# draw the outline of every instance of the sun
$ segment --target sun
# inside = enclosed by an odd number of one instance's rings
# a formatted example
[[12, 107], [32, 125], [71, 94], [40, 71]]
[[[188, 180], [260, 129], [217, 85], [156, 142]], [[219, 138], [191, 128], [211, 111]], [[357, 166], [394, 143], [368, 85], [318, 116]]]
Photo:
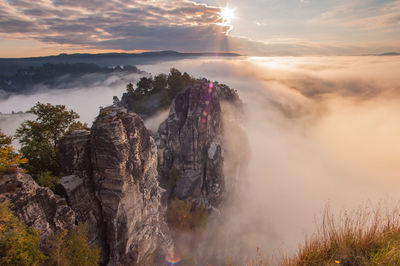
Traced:
[[225, 24], [230, 24], [235, 17], [235, 8], [232, 8], [227, 6], [222, 8], [221, 7], [220, 18], [222, 19], [222, 23]]

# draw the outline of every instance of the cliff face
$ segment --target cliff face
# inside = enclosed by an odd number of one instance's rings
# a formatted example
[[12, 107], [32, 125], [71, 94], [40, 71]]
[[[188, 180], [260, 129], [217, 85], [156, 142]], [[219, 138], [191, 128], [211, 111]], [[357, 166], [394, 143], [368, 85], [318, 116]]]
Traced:
[[158, 184], [157, 161], [157, 151], [155, 143], [144, 126], [142, 119], [136, 114], [127, 112], [125, 108], [109, 107], [102, 110], [90, 132], [75, 132], [64, 137], [61, 143], [59, 156], [62, 172], [69, 175], [61, 179], [61, 185], [73, 210], [77, 213], [77, 219], [82, 223], [86, 223], [93, 233], [91, 237], [92, 241], [103, 244], [103, 256], [109, 265], [150, 265], [154, 252], [167, 253], [171, 247], [171, 242], [166, 235], [166, 228], [163, 218], [164, 211], [161, 204], [161, 189]]
[[9, 201], [12, 209], [19, 219], [23, 221], [28, 225], [41, 232], [41, 244], [45, 246], [45, 240], [53, 233], [58, 230], [66, 228], [70, 228], [74, 226], [76, 221], [75, 213], [67, 204], [64, 198], [54, 194], [49, 188], [40, 187], [30, 176], [20, 171], [12, 174], [4, 175], [0, 178], [0, 202]]
[[158, 133], [159, 163], [160, 180], [169, 191], [170, 197], [194, 201], [203, 204], [208, 207], [217, 207], [223, 199], [225, 187], [225, 181], [223, 167], [223, 158], [224, 148], [222, 114], [220, 100], [226, 100], [232, 102], [238, 100], [237, 94], [224, 85], [215, 84], [202, 80], [177, 95], [172, 104], [167, 120], [160, 125]]

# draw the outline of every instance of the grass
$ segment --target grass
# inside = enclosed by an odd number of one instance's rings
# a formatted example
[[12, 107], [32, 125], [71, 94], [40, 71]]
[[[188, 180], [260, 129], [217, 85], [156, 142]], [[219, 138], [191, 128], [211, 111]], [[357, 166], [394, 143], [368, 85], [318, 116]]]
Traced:
[[[286, 266], [295, 266], [316, 265], [320, 266], [337, 265], [400, 265], [400, 212], [398, 208], [389, 209], [380, 205], [375, 208], [371, 208], [365, 205], [352, 212], [344, 212], [337, 216], [333, 215], [329, 208], [326, 208], [322, 216], [322, 220], [316, 233], [306, 239], [303, 245], [300, 246], [296, 254], [291, 257], [286, 256], [279, 260], [269, 257], [263, 256], [258, 248], [257, 255], [251, 259], [246, 259], [244, 264], [239, 265], [252, 266], [277, 265]], [[235, 265], [228, 260], [227, 265], [231, 266]], [[400, 206], [398, 203], [393, 206]]]
[[397, 209], [390, 211], [380, 206], [372, 210], [367, 207], [363, 207], [351, 213], [346, 212], [338, 217], [334, 217], [328, 208], [323, 215], [322, 223], [317, 233], [305, 241], [304, 245], [300, 248], [295, 256], [291, 258], [284, 258], [281, 265], [289, 266], [294, 265], [400, 265], [400, 221], [399, 212]]

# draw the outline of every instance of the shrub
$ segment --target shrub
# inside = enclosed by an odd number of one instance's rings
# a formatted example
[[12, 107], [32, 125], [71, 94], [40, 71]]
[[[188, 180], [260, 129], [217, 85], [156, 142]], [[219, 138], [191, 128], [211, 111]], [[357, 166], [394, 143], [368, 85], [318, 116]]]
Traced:
[[56, 176], [52, 175], [52, 173], [48, 171], [49, 172], [43, 172], [39, 174], [36, 180], [37, 183], [41, 186], [47, 187], [53, 190], [54, 190], [55, 186], [59, 183], [59, 178]]
[[0, 206], [0, 265], [38, 265], [46, 259], [46, 256], [39, 250], [39, 236], [37, 231], [28, 227], [12, 214], [7, 203], [2, 203]]
[[198, 206], [194, 204], [187, 200], [172, 199], [170, 203], [168, 208], [167, 215], [167, 220], [169, 225], [173, 228], [186, 231], [188, 230], [203, 229], [207, 223], [208, 214], [204, 204]]
[[89, 265], [97, 266], [99, 259], [99, 249], [94, 249], [89, 246], [88, 241], [87, 235], [87, 231], [84, 225], [81, 225], [69, 231], [69, 232], [65, 229], [51, 236], [49, 242], [50, 246], [49, 253], [49, 258], [48, 262], [50, 265], [65, 266], [73, 265], [80, 266], [91, 266]]

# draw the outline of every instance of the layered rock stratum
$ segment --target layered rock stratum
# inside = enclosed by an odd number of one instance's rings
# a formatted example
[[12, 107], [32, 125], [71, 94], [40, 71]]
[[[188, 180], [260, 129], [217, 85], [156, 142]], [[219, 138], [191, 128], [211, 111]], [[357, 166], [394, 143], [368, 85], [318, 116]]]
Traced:
[[70, 205], [77, 215], [78, 222], [87, 224], [90, 238], [94, 243], [103, 243], [103, 254], [109, 265], [150, 265], [155, 252], [168, 253], [172, 246], [164, 220], [164, 210], [161, 203], [161, 189], [158, 182], [157, 161], [157, 148], [153, 139], [145, 127], [143, 121], [138, 115], [129, 112], [124, 108], [112, 107], [102, 109], [93, 125], [91, 131], [76, 131], [64, 137], [60, 144], [59, 160], [61, 164], [61, 172], [67, 176], [62, 178], [60, 184]]
[[0, 178], [0, 202], [4, 202], [7, 201], [11, 203], [11, 208], [17, 216], [20, 219], [26, 223], [27, 225], [36, 229], [40, 232], [41, 240], [41, 244], [45, 245], [46, 240], [50, 235], [58, 230], [71, 228], [75, 225], [76, 217], [74, 212], [63, 197], [56, 195], [48, 188], [42, 187], [35, 182], [30, 175], [26, 174], [19, 170], [16, 173], [6, 174]]
[[[177, 95], [171, 106], [168, 117], [160, 126], [158, 132], [159, 173], [163, 184], [169, 191], [170, 197], [182, 200], [190, 200], [204, 205], [209, 208], [218, 206], [224, 198], [225, 180], [223, 168], [224, 160], [224, 137], [221, 101], [227, 101], [241, 104], [237, 93], [226, 86], [210, 82], [204, 79], [191, 86]], [[171, 177], [173, 172], [177, 172], [177, 176]]]

